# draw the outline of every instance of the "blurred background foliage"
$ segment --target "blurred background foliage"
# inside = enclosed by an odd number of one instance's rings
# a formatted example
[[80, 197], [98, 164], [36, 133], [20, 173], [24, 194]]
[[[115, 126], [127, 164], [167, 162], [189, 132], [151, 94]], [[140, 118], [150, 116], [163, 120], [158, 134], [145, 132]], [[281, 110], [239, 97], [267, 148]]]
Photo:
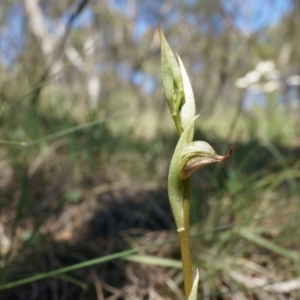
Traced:
[[[226, 153], [229, 143], [235, 143], [234, 153], [229, 161], [221, 165], [209, 166], [193, 175], [192, 244], [194, 263], [199, 269], [201, 278], [199, 296], [209, 299], [299, 299], [300, 283], [299, 265], [300, 261], [300, 203], [299, 199], [300, 157], [300, 54], [299, 50], [300, 22], [300, 4], [299, 0], [233, 1], [212, 0], [191, 1], [84, 0], [80, 1], [4, 0], [0, 4], [0, 199], [0, 280], [2, 284], [128, 249], [152, 244], [152, 249], [137, 251], [137, 256], [112, 261], [2, 291], [0, 299], [181, 299], [182, 274], [177, 264], [179, 248], [167, 197], [166, 183], [168, 168], [177, 137], [163, 94], [160, 73], [160, 46], [156, 26], [159, 22], [173, 50], [180, 54], [192, 82], [198, 113], [196, 140], [207, 140], [221, 154]], [[168, 267], [164, 266], [160, 258], [164, 258]], [[171, 264], [166, 258], [174, 258]]]

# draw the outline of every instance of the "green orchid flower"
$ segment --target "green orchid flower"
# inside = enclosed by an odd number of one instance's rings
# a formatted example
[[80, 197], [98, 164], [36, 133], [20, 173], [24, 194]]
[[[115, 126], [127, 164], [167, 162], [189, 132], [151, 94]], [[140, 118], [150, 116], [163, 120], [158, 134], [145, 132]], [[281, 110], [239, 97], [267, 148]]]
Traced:
[[183, 266], [183, 270], [186, 300], [197, 300], [197, 291], [199, 278], [198, 271], [194, 280], [192, 274], [192, 267], [190, 251], [189, 234], [190, 194], [190, 184], [189, 177], [194, 171], [202, 168], [208, 164], [221, 162], [227, 159], [231, 155], [233, 148], [231, 144], [228, 154], [224, 156], [218, 155], [212, 147], [206, 141], [193, 141], [195, 126], [195, 122], [198, 116], [195, 116], [195, 103], [194, 96], [191, 84], [185, 68], [179, 55], [174, 55], [159, 25], [158, 27], [161, 43], [161, 65], [163, 86], [168, 105], [178, 133], [180, 137], [174, 152], [170, 165], [168, 177], [168, 194], [180, 241]]

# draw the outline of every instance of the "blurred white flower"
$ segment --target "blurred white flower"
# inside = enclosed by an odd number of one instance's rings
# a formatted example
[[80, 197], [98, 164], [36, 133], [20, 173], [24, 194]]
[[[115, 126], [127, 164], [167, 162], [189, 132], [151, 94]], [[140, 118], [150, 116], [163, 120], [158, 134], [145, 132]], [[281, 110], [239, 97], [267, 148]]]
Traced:
[[261, 92], [263, 90], [261, 85], [257, 83], [255, 84], [253, 84], [249, 85], [249, 91], [254, 92]]
[[272, 80], [274, 81], [270, 81], [266, 83], [262, 86], [262, 90], [267, 93], [269, 93], [279, 89], [280, 87], [280, 83], [278, 81]]
[[[279, 89], [280, 87], [280, 71], [275, 68], [275, 64], [271, 61], [260, 61], [256, 66], [254, 70], [248, 72], [244, 77], [238, 78], [235, 82], [235, 86], [239, 88], [248, 88], [252, 92], [256, 93], [263, 92], [269, 93]], [[290, 76], [290, 85], [300, 84], [300, 76]]]
[[249, 72], [244, 76], [246, 77], [244, 77], [248, 84], [248, 85], [251, 84], [255, 83], [259, 81], [261, 75], [258, 71], [254, 70]]
[[286, 82], [288, 85], [295, 86], [299, 86], [300, 84], [300, 76], [298, 75], [291, 75], [293, 76], [289, 76], [286, 80]]
[[261, 74], [265, 74], [269, 72], [270, 72], [275, 69], [275, 65], [274, 62], [270, 61], [262, 61], [257, 64], [255, 69]]
[[276, 69], [274, 69], [269, 72], [265, 74], [267, 78], [267, 79], [272, 80], [278, 80], [280, 77], [280, 71]]
[[240, 78], [238, 78], [235, 82], [235, 86], [239, 88], [247, 88], [248, 86], [248, 84], [247, 79], [246, 81], [244, 77]]

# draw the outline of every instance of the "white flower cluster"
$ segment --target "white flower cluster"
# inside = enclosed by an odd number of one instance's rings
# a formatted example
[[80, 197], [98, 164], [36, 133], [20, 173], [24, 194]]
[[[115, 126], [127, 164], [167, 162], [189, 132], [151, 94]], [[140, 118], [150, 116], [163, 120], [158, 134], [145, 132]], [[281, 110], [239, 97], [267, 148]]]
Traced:
[[[272, 92], [280, 88], [280, 72], [275, 67], [274, 62], [270, 61], [261, 61], [256, 65], [255, 69], [247, 73], [244, 77], [238, 78], [235, 82], [236, 87], [243, 89], [248, 89], [254, 92], [263, 92], [267, 93]], [[285, 81], [288, 86], [300, 86], [300, 75], [292, 75], [287, 77]], [[262, 77], [265, 80], [261, 80]]]
[[[270, 61], [261, 61], [256, 65], [255, 69], [249, 72], [243, 77], [237, 79], [235, 83], [236, 87], [244, 89], [247, 88], [252, 91], [257, 92], [266, 92], [266, 93], [275, 91], [275, 90], [279, 89], [280, 85], [280, 73], [275, 67], [274, 62]], [[263, 83], [260, 82], [262, 77], [265, 78]]]

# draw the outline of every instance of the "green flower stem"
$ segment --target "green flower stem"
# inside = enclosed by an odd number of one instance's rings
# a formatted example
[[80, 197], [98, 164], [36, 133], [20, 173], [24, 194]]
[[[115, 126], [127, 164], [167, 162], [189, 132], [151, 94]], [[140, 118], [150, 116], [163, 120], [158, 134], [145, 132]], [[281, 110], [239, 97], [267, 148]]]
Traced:
[[173, 113], [172, 116], [174, 122], [177, 130], [178, 134], [181, 135], [183, 131], [181, 125], [181, 123], [179, 115], [177, 113]]
[[183, 201], [184, 217], [184, 228], [188, 231], [189, 231], [190, 215], [190, 178], [188, 178], [183, 181], [184, 195]]
[[177, 98], [175, 102], [175, 107], [172, 113], [172, 117], [176, 127], [177, 131], [180, 137], [183, 131], [181, 123], [180, 114], [179, 116], [180, 108], [181, 104], [182, 106], [182, 101], [184, 94], [182, 90], [178, 90], [177, 93]]
[[189, 230], [190, 208], [190, 180], [189, 178], [183, 181], [184, 195], [183, 201], [184, 215], [184, 230], [178, 232], [179, 236], [181, 250], [182, 262], [183, 266], [184, 286], [185, 293], [186, 299], [188, 298], [192, 289], [193, 283], [192, 263], [191, 254], [190, 242], [189, 235]]
[[184, 98], [184, 93], [182, 89], [177, 89], [177, 98], [175, 102], [175, 110], [176, 112], [180, 112], [181, 108], [183, 103], [182, 102], [183, 96]]

